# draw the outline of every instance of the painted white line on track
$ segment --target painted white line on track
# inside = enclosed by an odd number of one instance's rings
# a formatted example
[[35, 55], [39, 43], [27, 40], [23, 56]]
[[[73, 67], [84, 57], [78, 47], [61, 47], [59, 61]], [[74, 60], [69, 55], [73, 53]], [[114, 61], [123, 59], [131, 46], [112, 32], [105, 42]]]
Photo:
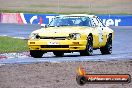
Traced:
[[24, 37], [15, 37], [4, 35], [0, 35], [0, 36], [5, 37], [7, 37], [19, 39], [27, 39]]
[[4, 64], [0, 64], [0, 66], [6, 65]]

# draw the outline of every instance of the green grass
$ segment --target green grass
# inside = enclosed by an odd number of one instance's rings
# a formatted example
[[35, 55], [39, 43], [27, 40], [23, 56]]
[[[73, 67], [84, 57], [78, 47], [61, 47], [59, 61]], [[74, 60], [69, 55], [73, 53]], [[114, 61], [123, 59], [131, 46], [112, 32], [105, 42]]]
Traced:
[[6, 10], [2, 9], [1, 8], [0, 13], [33, 13], [46, 14], [57, 14], [54, 12], [50, 12], [46, 11], [48, 12], [35, 11], [26, 11], [21, 9], [17, 10]]
[[120, 14], [132, 15], [132, 9], [131, 11], [132, 5], [132, 1], [128, 0], [124, 1], [120, 0], [116, 0], [112, 1], [111, 0], [107, 1], [102, 0], [98, 1], [100, 0], [70, 0], [38, 0], [8, 0], [5, 2], [0, 1], [0, 13], [28, 13], [45, 14], [74, 14], [76, 13], [81, 14], [85, 13], [86, 14]]
[[21, 9], [17, 10], [2, 10], [1, 8], [0, 13], [29, 13], [34, 14], [32, 13], [39, 14], [110, 14], [117, 15], [115, 14], [119, 15], [123, 15], [121, 14], [126, 15], [132, 15], [131, 13], [124, 12], [118, 13], [113, 13], [115, 12], [110, 13], [106, 13], [92, 12], [71, 12], [73, 13], [69, 12], [58, 12], [60, 13], [56, 12], [52, 12], [48, 11], [42, 12], [44, 11], [40, 12], [42, 11], [26, 11]]
[[[60, 5], [59, 4], [59, 8], [89, 8], [89, 6], [77, 6], [65, 5]], [[54, 8], [58, 7], [57, 5], [30, 5], [29, 9], [31, 7], [35, 8], [39, 8], [50, 7], [56, 7]]]
[[28, 51], [27, 40], [17, 39], [18, 38], [5, 37], [1, 37], [0, 35], [0, 53], [4, 53], [15, 52], [19, 52]]

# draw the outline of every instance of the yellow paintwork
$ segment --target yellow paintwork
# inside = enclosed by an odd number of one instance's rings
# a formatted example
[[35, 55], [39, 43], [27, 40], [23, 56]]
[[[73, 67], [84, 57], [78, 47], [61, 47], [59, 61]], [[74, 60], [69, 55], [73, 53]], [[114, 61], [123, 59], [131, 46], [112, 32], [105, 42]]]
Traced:
[[[28, 43], [31, 51], [32, 50], [84, 50], [86, 45], [86, 40], [46, 40], [46, 41], [42, 39], [41, 41], [37, 40], [30, 40]], [[60, 45], [69, 45], [69, 48], [41, 48], [40, 45], [48, 45], [49, 42], [53, 42], [52, 41], [56, 42]], [[30, 42], [35, 42], [35, 44], [30, 44]], [[79, 44], [74, 44], [75, 42], [79, 42]], [[78, 47], [76, 49], [73, 47]], [[37, 49], [38, 48], [40, 49]]]
[[[31, 32], [33, 33], [37, 33], [41, 36], [52, 37], [68, 37], [70, 33], [80, 33], [81, 35], [81, 37], [79, 39], [75, 40], [71, 39], [69, 40], [67, 39], [63, 40], [47, 39], [29, 39], [28, 41], [28, 45], [30, 50], [37, 50], [50, 51], [59, 50], [57, 51], [62, 50], [60, 51], [64, 50], [73, 51], [85, 50], [87, 42], [87, 36], [91, 33], [93, 36], [93, 48], [97, 48], [105, 46], [106, 42], [107, 42], [107, 38], [110, 33], [112, 33], [113, 36], [113, 30], [107, 27], [103, 27], [103, 31], [102, 29], [103, 35], [103, 42], [99, 42], [99, 33], [97, 29], [97, 27], [91, 28], [93, 27], [87, 27], [81, 26], [83, 27], [78, 26], [72, 27], [74, 26], [64, 26], [62, 27], [52, 27], [44, 28]], [[41, 48], [41, 45], [48, 45], [49, 43], [50, 42], [56, 42], [58, 46], [59, 45], [69, 45], [69, 48]]]

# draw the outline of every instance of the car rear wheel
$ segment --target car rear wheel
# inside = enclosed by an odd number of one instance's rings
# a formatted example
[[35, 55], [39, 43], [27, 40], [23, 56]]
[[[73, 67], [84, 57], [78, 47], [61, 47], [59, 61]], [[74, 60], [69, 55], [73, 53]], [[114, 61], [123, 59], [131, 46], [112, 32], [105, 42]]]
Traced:
[[57, 57], [61, 57], [65, 54], [62, 52], [53, 52], [53, 54]]
[[42, 51], [36, 50], [30, 50], [30, 53], [31, 57], [37, 58], [41, 58], [42, 57], [44, 53]]
[[107, 41], [106, 45], [105, 46], [100, 48], [101, 53], [104, 54], [111, 54], [112, 52], [112, 35], [109, 35]]
[[87, 55], [91, 56], [93, 53], [93, 40], [92, 36], [88, 36], [86, 48], [85, 50], [80, 52], [80, 55], [83, 56], [87, 56]]

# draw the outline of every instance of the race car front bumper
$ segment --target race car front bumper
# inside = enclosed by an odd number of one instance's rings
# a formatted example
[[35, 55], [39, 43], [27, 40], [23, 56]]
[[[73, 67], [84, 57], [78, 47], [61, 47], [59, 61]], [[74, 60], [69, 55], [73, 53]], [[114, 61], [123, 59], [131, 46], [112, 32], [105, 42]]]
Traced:
[[30, 50], [40, 50], [48, 52], [49, 51], [78, 51], [85, 50], [87, 42], [87, 40], [54, 40], [42, 39], [36, 40], [38, 39], [34, 40], [28, 40], [28, 45]]

